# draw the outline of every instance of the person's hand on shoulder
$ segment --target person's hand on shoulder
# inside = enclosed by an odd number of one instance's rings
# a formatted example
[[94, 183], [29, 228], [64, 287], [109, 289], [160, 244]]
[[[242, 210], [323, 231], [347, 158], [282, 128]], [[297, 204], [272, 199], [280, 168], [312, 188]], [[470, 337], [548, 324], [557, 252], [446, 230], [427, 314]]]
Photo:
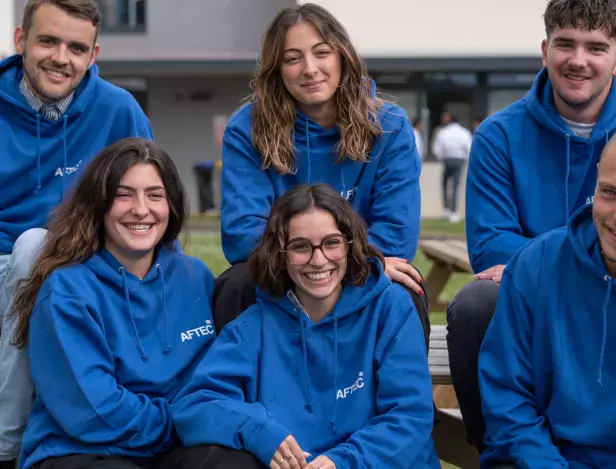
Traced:
[[502, 275], [504, 269], [507, 265], [496, 265], [479, 273], [474, 275], [473, 278], [476, 280], [492, 280], [499, 284], [501, 283]]
[[302, 469], [307, 466], [306, 457], [310, 457], [310, 454], [303, 451], [293, 436], [289, 435], [280, 445], [270, 462], [269, 469]]
[[391, 280], [402, 284], [420, 295], [424, 294], [421, 284], [423, 284], [423, 279], [417, 270], [405, 259], [394, 257], [385, 257], [385, 273]]

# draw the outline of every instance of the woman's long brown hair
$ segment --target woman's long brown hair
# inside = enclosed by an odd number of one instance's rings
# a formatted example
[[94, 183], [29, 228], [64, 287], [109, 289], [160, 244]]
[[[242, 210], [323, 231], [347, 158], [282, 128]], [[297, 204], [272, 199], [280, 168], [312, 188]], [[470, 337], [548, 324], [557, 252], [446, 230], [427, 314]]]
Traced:
[[264, 169], [272, 166], [283, 175], [293, 172], [294, 153], [293, 132], [296, 116], [296, 103], [284, 86], [280, 71], [283, 58], [286, 33], [290, 27], [301, 22], [308, 22], [314, 26], [325, 42], [340, 53], [342, 67], [340, 84], [335, 94], [336, 108], [336, 124], [342, 136], [337, 149], [338, 163], [347, 158], [356, 161], [367, 161], [376, 140], [382, 131], [378, 115], [384, 101], [372, 95], [371, 85], [365, 65], [353, 45], [345, 29], [339, 21], [325, 9], [315, 4], [308, 3], [283, 9], [274, 19], [264, 35], [261, 47], [260, 63], [256, 78], [251, 84], [253, 91], [247, 100], [253, 103], [252, 117], [253, 121], [252, 134], [253, 144], [262, 157], [262, 165]]
[[104, 246], [104, 218], [112, 205], [122, 177], [128, 169], [137, 164], [151, 164], [156, 168], [163, 182], [170, 209], [168, 226], [159, 244], [170, 247], [181, 231], [186, 217], [187, 204], [186, 195], [174, 163], [164, 150], [154, 142], [136, 138], [128, 138], [117, 142], [103, 150], [88, 166], [70, 197], [64, 201], [53, 215], [48, 227], [48, 231], [42, 251], [29, 277], [20, 283], [12, 308], [12, 314], [18, 322], [13, 341], [16, 347], [25, 347], [28, 340], [29, 322], [40, 287], [53, 271], [61, 267], [84, 262], [98, 250]]

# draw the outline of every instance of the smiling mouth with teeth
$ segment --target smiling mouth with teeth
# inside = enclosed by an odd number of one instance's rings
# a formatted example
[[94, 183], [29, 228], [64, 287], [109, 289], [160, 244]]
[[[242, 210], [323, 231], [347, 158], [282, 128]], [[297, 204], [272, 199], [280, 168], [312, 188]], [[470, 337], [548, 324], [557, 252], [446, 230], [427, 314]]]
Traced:
[[565, 78], [575, 81], [584, 81], [588, 79], [588, 78], [581, 76], [565, 74]]
[[125, 224], [127, 225], [123, 225], [129, 229], [129, 230], [139, 232], [145, 232], [149, 230], [153, 225], [147, 225], [143, 224], [137, 225], [131, 225]]
[[55, 77], [60, 78], [68, 78], [68, 75], [65, 73], [49, 69], [43, 68], [44, 71], [49, 74]]
[[322, 280], [328, 278], [332, 275], [333, 271], [329, 270], [330, 271], [315, 273], [306, 273], [304, 274], [308, 279], [313, 280]]

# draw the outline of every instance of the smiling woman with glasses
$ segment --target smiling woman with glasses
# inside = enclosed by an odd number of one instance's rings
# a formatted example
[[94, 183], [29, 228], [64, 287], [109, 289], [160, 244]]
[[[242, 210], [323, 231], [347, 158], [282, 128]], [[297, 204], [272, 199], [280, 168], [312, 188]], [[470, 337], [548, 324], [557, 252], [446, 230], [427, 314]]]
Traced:
[[185, 446], [215, 444], [249, 451], [270, 469], [325, 469], [359, 467], [440, 468], [431, 437], [433, 418], [431, 384], [421, 322], [412, 300], [402, 286], [392, 282], [384, 273], [382, 254], [368, 242], [365, 224], [349, 203], [328, 185], [298, 186], [280, 197], [274, 204], [261, 240], [249, 261], [250, 274], [257, 285], [257, 303], [225, 327], [209, 351], [207, 361], [198, 366], [189, 385], [183, 390], [170, 408], [178, 434]]

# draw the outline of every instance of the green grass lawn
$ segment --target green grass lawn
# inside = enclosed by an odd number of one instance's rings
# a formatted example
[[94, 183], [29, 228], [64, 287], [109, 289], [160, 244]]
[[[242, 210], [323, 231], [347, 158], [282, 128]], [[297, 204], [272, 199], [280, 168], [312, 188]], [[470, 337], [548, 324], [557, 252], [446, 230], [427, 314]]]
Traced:
[[[220, 241], [219, 231], [203, 231], [190, 234], [186, 239], [186, 243], [184, 247], [186, 253], [199, 258], [208, 266], [216, 277], [229, 267], [223, 254]], [[452, 234], [459, 235], [464, 233], [463, 223], [453, 225], [448, 222], [437, 220], [429, 220], [422, 223], [422, 233], [444, 234]], [[451, 300], [459, 289], [473, 279], [470, 274], [453, 274], [440, 297], [444, 300]], [[429, 270], [431, 262], [426, 259], [422, 254], [418, 253], [412, 265], [418, 268], [425, 277]], [[441, 311], [431, 312], [431, 323], [435, 325], [445, 325], [445, 312]], [[442, 469], [456, 469], [455, 466], [442, 462]]]

